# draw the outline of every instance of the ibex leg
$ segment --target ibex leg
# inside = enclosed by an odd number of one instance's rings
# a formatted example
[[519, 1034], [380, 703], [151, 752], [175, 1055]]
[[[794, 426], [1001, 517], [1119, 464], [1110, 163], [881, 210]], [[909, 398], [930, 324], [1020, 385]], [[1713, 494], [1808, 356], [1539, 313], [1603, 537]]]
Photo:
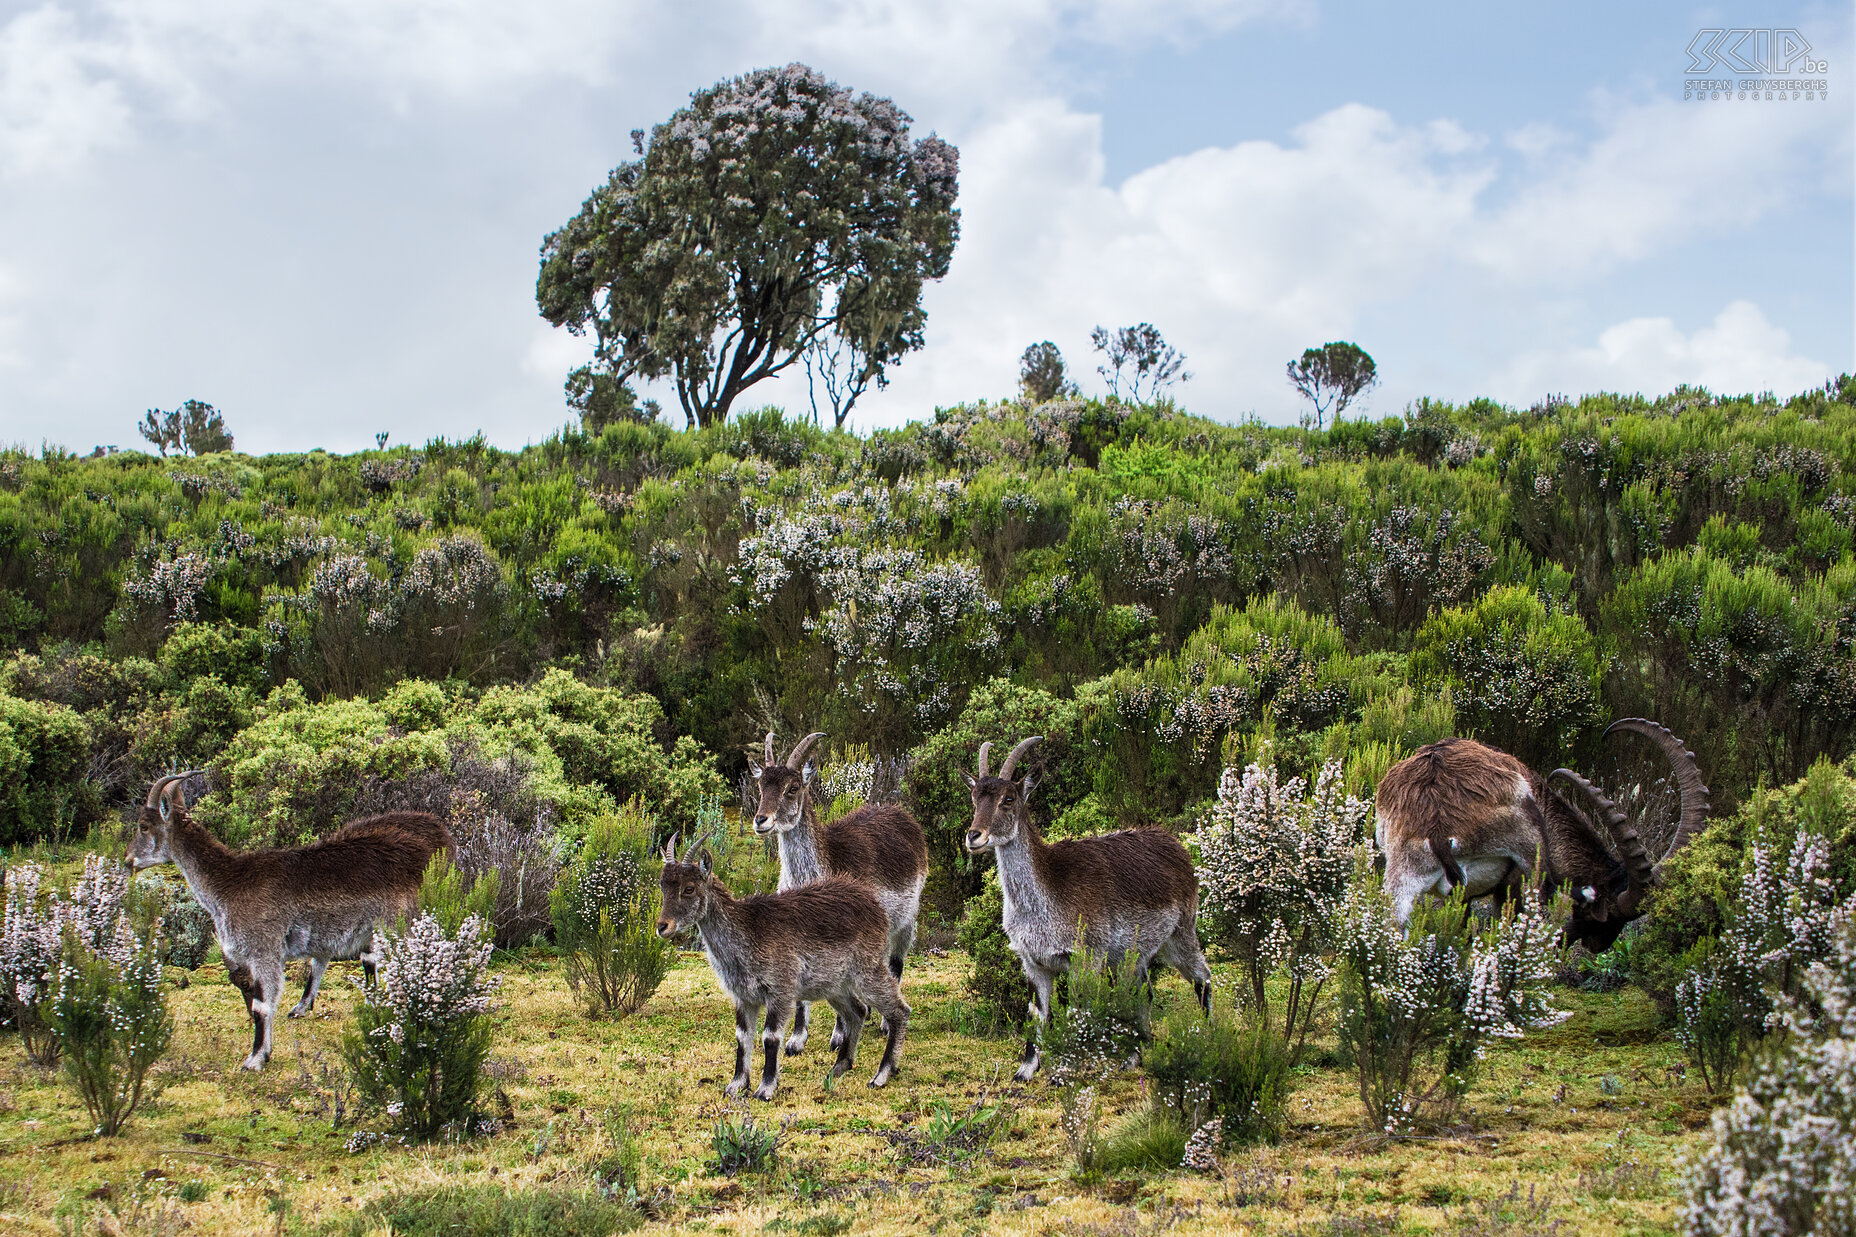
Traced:
[[303, 995], [287, 1016], [293, 1019], [303, 1017], [313, 1010], [314, 1005], [328, 960], [311, 956], [308, 960], [308, 978]]
[[762, 1039], [764, 1051], [764, 1064], [761, 1084], [754, 1093], [755, 1099], [770, 1100], [777, 1089], [781, 1064], [783, 1031], [793, 1012], [792, 1003], [770, 1001], [766, 1008], [766, 1017]]

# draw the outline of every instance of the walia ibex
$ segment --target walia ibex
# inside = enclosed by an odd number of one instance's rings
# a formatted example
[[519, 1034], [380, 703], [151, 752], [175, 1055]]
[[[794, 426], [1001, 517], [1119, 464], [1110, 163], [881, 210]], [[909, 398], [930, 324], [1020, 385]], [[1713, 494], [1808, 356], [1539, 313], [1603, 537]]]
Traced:
[[299, 1017], [311, 1010], [328, 961], [360, 959], [371, 982], [376, 961], [376, 928], [414, 910], [424, 871], [434, 852], [451, 850], [454, 841], [446, 826], [429, 812], [399, 811], [352, 821], [326, 840], [300, 847], [242, 852], [231, 850], [190, 817], [182, 792], [191, 772], [161, 778], [151, 788], [129, 848], [129, 858], [136, 870], [171, 861], [178, 866], [195, 898], [212, 918], [231, 982], [242, 992], [254, 1025], [253, 1048], [242, 1067], [261, 1070], [272, 1052], [272, 1023], [284, 989], [286, 960], [307, 957], [310, 976], [302, 997], [288, 1016]]
[[[1605, 737], [1631, 733], [1650, 739], [1670, 762], [1680, 794], [1680, 813], [1671, 841], [1661, 858], [1652, 862], [1636, 826], [1589, 780], [1568, 768], [1557, 768], [1543, 778], [1513, 756], [1470, 739], [1451, 738], [1427, 745], [1389, 770], [1379, 783], [1376, 800], [1376, 842], [1386, 857], [1386, 887], [1394, 900], [1398, 922], [1406, 923], [1418, 897], [1464, 887], [1469, 898], [1495, 893], [1499, 899], [1537, 875], [1546, 897], [1565, 889], [1573, 907], [1565, 935], [1597, 953], [1610, 947], [1624, 927], [1642, 914], [1641, 903], [1671, 856], [1686, 843], [1708, 818], [1708, 793], [1693, 753], [1665, 727], [1640, 717], [1613, 722]], [[1559, 791], [1568, 787], [1593, 815]], [[1613, 834], [1619, 849], [1615, 855], [1603, 834]]]
[[[810, 794], [816, 770], [807, 755], [824, 733], [810, 733], [794, 747], [783, 763], [776, 760], [775, 735], [769, 731], [765, 743], [765, 765], [749, 763], [759, 788], [759, 803], [752, 820], [757, 835], [776, 835], [781, 868], [778, 888], [783, 891], [835, 876], [852, 878], [870, 888], [885, 913], [889, 927], [888, 952], [890, 970], [899, 979], [915, 936], [920, 900], [929, 867], [925, 835], [914, 814], [900, 805], [864, 805], [823, 826], [817, 822]], [[808, 1006], [799, 1004], [785, 1051], [794, 1055], [803, 1049], [808, 1033]], [[835, 1027], [830, 1045], [839, 1048], [843, 1023]]]
[[874, 1007], [884, 1018], [888, 1036], [884, 1054], [870, 1085], [884, 1087], [895, 1070], [910, 1011], [886, 957], [890, 925], [869, 888], [846, 878], [832, 877], [781, 892], [735, 898], [715, 875], [705, 836], [694, 839], [679, 858], [674, 836], [664, 850], [661, 880], [662, 907], [655, 930], [665, 938], [688, 926], [695, 926], [716, 977], [734, 1005], [736, 1018], [736, 1069], [724, 1092], [732, 1098], [748, 1087], [755, 1012], [764, 1009], [764, 1068], [755, 1098], [769, 1100], [778, 1088], [782, 1031], [800, 1001], [825, 1000], [831, 1004], [844, 1031], [828, 1082], [853, 1068], [867, 1008]]
[[[1201, 1006], [1209, 1011], [1211, 975], [1195, 930], [1200, 887], [1192, 860], [1176, 837], [1158, 829], [1132, 829], [1046, 844], [1038, 835], [1027, 807], [1036, 777], [1013, 778], [1019, 760], [1042, 736], [1034, 736], [1017, 743], [994, 776], [989, 773], [990, 742], [980, 745], [976, 775], [964, 774], [975, 812], [964, 842], [969, 852], [994, 850], [1003, 898], [1004, 929], [1033, 989], [1032, 1016], [1039, 1025], [1049, 1019], [1055, 978], [1068, 970], [1081, 925], [1082, 942], [1092, 957], [1124, 965], [1132, 961], [1144, 981], [1155, 962], [1173, 967], [1192, 982]], [[1034, 1025], [1015, 1078], [1028, 1081], [1039, 1066], [1038, 1033]]]

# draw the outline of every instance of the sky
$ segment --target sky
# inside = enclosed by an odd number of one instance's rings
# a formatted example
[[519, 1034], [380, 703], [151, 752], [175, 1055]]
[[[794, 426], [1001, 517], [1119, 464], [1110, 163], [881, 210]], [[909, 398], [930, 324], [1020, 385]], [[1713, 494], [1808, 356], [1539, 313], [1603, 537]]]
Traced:
[[[1856, 136], [1850, 7], [1815, 4], [1414, 4], [1238, 0], [712, 0], [702, 5], [593, 0], [51, 0], [0, 0], [0, 443], [135, 447], [142, 411], [197, 398], [219, 406], [243, 451], [342, 450], [481, 433], [506, 448], [544, 439], [570, 417], [560, 385], [588, 345], [542, 322], [533, 303], [538, 246], [630, 152], [629, 131], [663, 121], [696, 89], [752, 68], [804, 61], [850, 87], [885, 95], [961, 150], [962, 235], [948, 277], [927, 290], [927, 342], [852, 413], [860, 430], [931, 416], [935, 407], [1011, 395], [1026, 344], [1056, 341], [1088, 392], [1101, 392], [1089, 329], [1151, 321], [1188, 357], [1181, 406], [1222, 420], [1294, 421], [1301, 409], [1283, 367], [1305, 347], [1347, 338], [1376, 357], [1382, 381], [1355, 410], [1391, 416], [1419, 397], [1530, 404], [1551, 393], [1665, 391], [1684, 381], [1724, 393], [1799, 391], [1856, 368]], [[1745, 28], [1796, 30], [1831, 87], [1828, 100], [1683, 99], [1698, 31]], [[803, 374], [753, 388], [741, 402], [810, 410]]]

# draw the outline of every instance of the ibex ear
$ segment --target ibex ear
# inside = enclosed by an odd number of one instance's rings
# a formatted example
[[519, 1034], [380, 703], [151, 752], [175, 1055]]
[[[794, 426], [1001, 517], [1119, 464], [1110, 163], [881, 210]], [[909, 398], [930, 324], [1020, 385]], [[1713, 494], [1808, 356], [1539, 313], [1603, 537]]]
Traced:
[[754, 760], [750, 759], [748, 767], [752, 778], [758, 782], [762, 776], [764, 770], [762, 765]]
[[973, 775], [964, 770], [960, 770], [961, 776], [969, 788], [970, 792], [977, 789], [978, 779]]
[[1028, 774], [1020, 781], [1020, 794], [1021, 800], [1027, 800], [1038, 784], [1038, 780], [1035, 774]]
[[802, 771], [802, 783], [809, 786], [816, 775], [817, 771], [817, 763], [809, 759], [805, 764]]
[[705, 875], [712, 874], [714, 863], [713, 857], [707, 845], [704, 845], [698, 853], [696, 861], [699, 868]]

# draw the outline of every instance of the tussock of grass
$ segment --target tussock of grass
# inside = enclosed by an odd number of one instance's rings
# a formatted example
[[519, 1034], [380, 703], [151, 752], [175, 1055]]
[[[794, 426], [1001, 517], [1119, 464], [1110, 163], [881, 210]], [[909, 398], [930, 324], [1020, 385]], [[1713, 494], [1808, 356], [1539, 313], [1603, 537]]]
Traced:
[[493, 1185], [440, 1187], [381, 1199], [355, 1214], [322, 1227], [323, 1237], [370, 1237], [384, 1227], [396, 1237], [607, 1237], [637, 1228], [644, 1220], [636, 1208], [603, 1197], [594, 1191], [548, 1187], [508, 1193]]

